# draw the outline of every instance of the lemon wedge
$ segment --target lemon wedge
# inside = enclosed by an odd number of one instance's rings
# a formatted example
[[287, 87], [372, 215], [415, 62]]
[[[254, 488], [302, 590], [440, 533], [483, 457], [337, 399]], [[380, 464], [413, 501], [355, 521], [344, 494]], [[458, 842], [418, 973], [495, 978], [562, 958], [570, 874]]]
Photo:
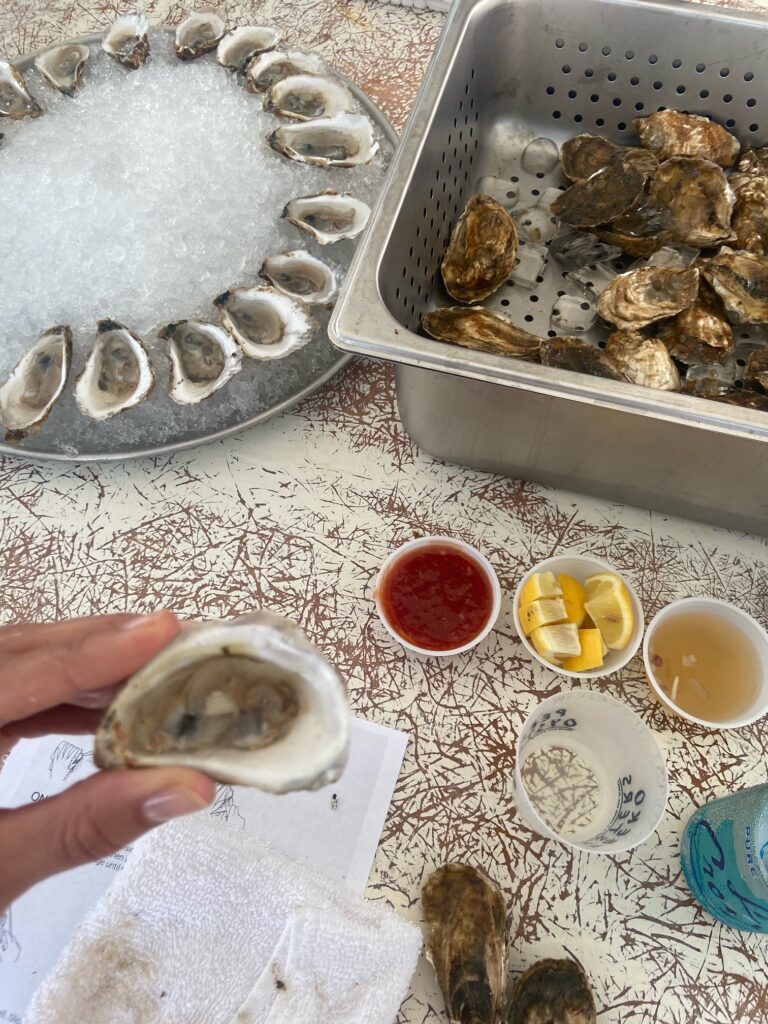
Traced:
[[523, 632], [527, 637], [536, 629], [542, 626], [566, 621], [566, 608], [564, 602], [559, 598], [537, 600], [520, 608], [520, 621]]
[[566, 621], [574, 623], [578, 627], [582, 626], [585, 616], [584, 602], [586, 598], [586, 591], [580, 582], [568, 574], [561, 574], [556, 578], [562, 592], [562, 599], [566, 608]]
[[605, 573], [588, 578], [586, 582], [587, 599], [585, 603], [586, 612], [601, 634], [608, 648], [612, 650], [623, 650], [630, 641], [634, 627], [634, 615], [631, 596], [624, 583], [617, 575]]
[[540, 573], [534, 573], [522, 589], [519, 603], [523, 606], [544, 598], [560, 597], [562, 592], [552, 572], [547, 571]]
[[582, 629], [578, 631], [581, 651], [578, 656], [565, 658], [562, 663], [562, 667], [569, 671], [579, 672], [601, 667], [603, 663], [603, 642], [601, 632], [597, 629]]
[[536, 650], [542, 658], [555, 664], [559, 664], [562, 658], [579, 656], [581, 650], [578, 627], [571, 623], [538, 627], [531, 635], [531, 640]]

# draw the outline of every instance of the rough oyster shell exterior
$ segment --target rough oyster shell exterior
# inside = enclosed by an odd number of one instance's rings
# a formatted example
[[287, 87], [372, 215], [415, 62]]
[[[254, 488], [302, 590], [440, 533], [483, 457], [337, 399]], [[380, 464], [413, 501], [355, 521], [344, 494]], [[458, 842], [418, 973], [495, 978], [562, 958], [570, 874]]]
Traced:
[[700, 115], [683, 113], [668, 109], [634, 120], [634, 127], [643, 145], [654, 152], [662, 162], [672, 157], [696, 157], [711, 161], [723, 167], [730, 167], [735, 163], [741, 148], [739, 141], [724, 128], [708, 118]]
[[698, 295], [699, 271], [695, 268], [662, 267], [642, 268], [622, 274], [615, 278], [602, 293], [598, 301], [598, 313], [606, 320], [624, 330], [632, 330], [674, 315], [689, 307]]
[[597, 1018], [594, 997], [588, 980], [582, 968], [575, 961], [547, 959], [535, 964], [517, 979], [511, 996], [509, 1012], [507, 1020], [508, 1024], [596, 1024]]
[[475, 195], [469, 201], [454, 227], [447, 250], [441, 264], [441, 273], [446, 290], [451, 297], [461, 302], [474, 303], [490, 296], [507, 280], [515, 264], [518, 247], [518, 234], [515, 222], [507, 210], [491, 197], [483, 195]]
[[541, 361], [543, 365], [612, 380], [626, 381], [627, 377], [613, 358], [602, 349], [581, 338], [567, 336], [544, 339], [541, 344]]
[[720, 297], [730, 317], [737, 323], [768, 324], [768, 257], [741, 251], [723, 249], [718, 255], [704, 262], [702, 266], [702, 273]]
[[680, 389], [680, 376], [667, 348], [661, 340], [647, 337], [638, 331], [616, 331], [609, 336], [604, 352], [611, 357], [630, 383], [659, 390], [676, 391]]
[[456, 306], [437, 309], [422, 316], [421, 325], [426, 334], [436, 340], [452, 343], [468, 349], [495, 354], [537, 360], [542, 340], [519, 327], [511, 321], [482, 307], [470, 307]]

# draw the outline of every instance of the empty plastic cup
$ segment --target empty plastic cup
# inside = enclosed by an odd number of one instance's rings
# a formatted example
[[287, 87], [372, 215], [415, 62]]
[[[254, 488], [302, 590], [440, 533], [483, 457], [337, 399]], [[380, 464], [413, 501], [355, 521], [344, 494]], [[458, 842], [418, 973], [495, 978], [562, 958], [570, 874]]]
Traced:
[[582, 690], [556, 695], [544, 701], [526, 720], [517, 743], [514, 782], [516, 804], [522, 821], [540, 835], [587, 852], [614, 854], [642, 844], [658, 826], [667, 803], [668, 783], [665, 759], [652, 731], [621, 701], [592, 691]]

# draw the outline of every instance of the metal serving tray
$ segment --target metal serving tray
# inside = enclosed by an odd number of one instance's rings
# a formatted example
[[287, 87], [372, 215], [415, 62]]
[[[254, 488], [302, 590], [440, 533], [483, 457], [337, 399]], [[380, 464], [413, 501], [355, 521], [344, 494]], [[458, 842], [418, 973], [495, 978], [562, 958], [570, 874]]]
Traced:
[[[761, 85], [768, 72], [768, 19], [670, 0], [457, 0], [436, 50], [363, 244], [359, 248], [330, 324], [331, 339], [342, 349], [395, 361], [400, 414], [409, 433], [428, 453], [446, 460], [768, 535], [768, 414], [474, 352], [432, 341], [417, 333], [421, 313], [436, 306], [453, 304], [441, 287], [438, 267], [455, 219], [484, 176], [507, 179], [520, 194], [513, 213], [532, 205], [543, 188], [564, 183], [557, 170], [543, 177], [522, 172], [518, 157], [521, 138], [547, 137], [560, 143], [581, 131], [606, 135], [618, 142], [636, 141], [631, 119], [667, 106], [710, 115], [728, 126], [746, 146], [763, 145], [768, 137], [768, 97]], [[563, 269], [551, 258], [545, 273], [531, 291], [507, 286], [485, 303], [544, 337]]]

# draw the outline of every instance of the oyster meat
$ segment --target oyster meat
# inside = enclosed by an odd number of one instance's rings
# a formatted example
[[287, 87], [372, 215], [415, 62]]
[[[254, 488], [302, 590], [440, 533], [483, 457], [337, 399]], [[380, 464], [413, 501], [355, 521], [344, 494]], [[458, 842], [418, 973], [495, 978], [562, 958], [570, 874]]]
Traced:
[[277, 290], [290, 297], [312, 304], [330, 304], [335, 300], [338, 290], [337, 276], [333, 269], [321, 260], [304, 250], [297, 250], [288, 253], [270, 256], [264, 261], [259, 274], [271, 283]]
[[38, 117], [43, 113], [43, 109], [30, 93], [20, 71], [12, 64], [4, 60], [0, 60], [0, 117], [7, 117], [14, 120]]
[[692, 305], [678, 314], [668, 326], [667, 343], [671, 345], [672, 355], [689, 364], [689, 359], [682, 358], [683, 354], [694, 355], [698, 350], [698, 346], [705, 345], [718, 350], [730, 350], [734, 344], [732, 327], [725, 314], [722, 302], [704, 278], [700, 279], [698, 295]]
[[192, 320], [182, 320], [167, 325], [158, 332], [158, 338], [168, 341], [171, 366], [169, 393], [172, 400], [180, 404], [194, 404], [207, 398], [229, 381], [242, 367], [242, 356], [239, 346], [226, 331], [214, 324]]
[[662, 239], [700, 248], [712, 247], [729, 236], [731, 218], [735, 197], [722, 169], [712, 161], [691, 157], [673, 157], [662, 163], [653, 179], [649, 198], [651, 202], [670, 213], [662, 224]]
[[482, 307], [469, 308], [457, 306], [437, 309], [422, 316], [421, 325], [426, 334], [436, 340], [452, 343], [468, 349], [499, 355], [514, 356], [537, 361], [541, 339], [529, 333], [509, 320]]
[[447, 250], [441, 264], [441, 273], [446, 290], [451, 297], [459, 301], [469, 303], [477, 302], [491, 295], [506, 281], [515, 265], [518, 247], [518, 234], [515, 222], [507, 210], [489, 196], [476, 195], [471, 198], [453, 229]]
[[246, 72], [246, 89], [251, 92], [263, 92], [282, 79], [289, 76], [303, 73], [320, 74], [325, 70], [321, 60], [312, 54], [297, 50], [274, 50], [257, 56], [249, 63]]
[[68, 43], [52, 47], [45, 51], [34, 62], [36, 67], [51, 86], [66, 95], [72, 97], [80, 86], [85, 65], [90, 56], [90, 48], [83, 44]]
[[768, 392], [768, 348], [763, 348], [752, 352], [747, 361], [744, 376], [744, 381], [752, 387], [759, 387]]
[[354, 100], [352, 94], [341, 82], [327, 75], [299, 74], [282, 78], [268, 89], [264, 101], [264, 110], [283, 116], [303, 121], [332, 116], [354, 110]]
[[547, 959], [535, 964], [516, 981], [511, 997], [507, 1024], [596, 1024], [597, 1018], [594, 997], [588, 980], [582, 968], [575, 961]]
[[586, 179], [577, 181], [559, 195], [550, 208], [552, 213], [574, 227], [589, 228], [609, 224], [636, 204], [643, 193], [649, 174], [648, 169], [639, 167], [634, 160], [626, 158], [620, 148], [609, 163]]
[[620, 146], [605, 138], [588, 134], [582, 134], [566, 141], [561, 148], [560, 159], [564, 174], [572, 181], [584, 180], [610, 164], [617, 155], [621, 155], [623, 162], [635, 166], [649, 177], [653, 174], [658, 166], [658, 160], [650, 151], [639, 148]]
[[148, 37], [149, 21], [141, 11], [117, 18], [104, 38], [102, 44], [102, 49], [119, 63], [128, 68], [134, 70], [143, 65], [149, 55], [149, 42]]
[[617, 276], [600, 295], [597, 308], [601, 317], [621, 329], [631, 330], [677, 314], [691, 305], [698, 295], [699, 269], [667, 267], [643, 267]]
[[706, 261], [702, 266], [702, 273], [720, 297], [728, 313], [736, 323], [768, 323], [768, 257], [740, 251], [734, 251], [724, 248], [718, 255]]
[[97, 340], [75, 385], [75, 399], [82, 413], [97, 420], [106, 420], [116, 414], [141, 403], [149, 394], [154, 386], [155, 379], [143, 341], [122, 325], [113, 320], [100, 320], [97, 325]]
[[312, 338], [317, 328], [315, 321], [311, 318], [305, 305], [273, 288], [254, 286], [255, 287], [230, 289], [216, 298], [213, 303], [218, 307], [222, 325], [239, 344], [247, 357], [263, 360], [281, 358], [307, 344]]
[[443, 866], [430, 875], [422, 889], [422, 908], [428, 931], [426, 945], [428, 958], [435, 968], [436, 977], [445, 1002], [448, 1019], [453, 1024], [501, 1024], [504, 1011], [506, 979], [506, 919], [504, 899], [498, 887], [482, 873], [468, 865], [456, 863]]
[[45, 331], [29, 351], [23, 356], [0, 389], [0, 421], [7, 431], [6, 440], [11, 441], [20, 440], [29, 433], [39, 429], [65, 387], [71, 367], [72, 355], [72, 331], [68, 326], [60, 325]]
[[378, 150], [379, 144], [374, 139], [372, 122], [364, 115], [345, 112], [333, 116], [282, 126], [270, 135], [269, 142], [273, 149], [292, 160], [323, 166], [349, 167], [369, 163]]
[[609, 337], [604, 351], [616, 364], [630, 383], [660, 390], [675, 391], [680, 389], [680, 375], [667, 348], [661, 340], [647, 337], [638, 331], [615, 331]]
[[616, 362], [600, 348], [583, 339], [574, 337], [544, 338], [541, 343], [541, 361], [543, 365], [609, 379], [627, 381], [626, 376]]
[[731, 228], [737, 248], [761, 255], [768, 255], [768, 176], [748, 175], [734, 187], [736, 200], [731, 223]]
[[667, 109], [648, 116], [635, 119], [634, 126], [643, 146], [653, 151], [661, 162], [673, 157], [695, 157], [714, 162], [722, 167], [730, 167], [735, 163], [741, 149], [739, 141], [723, 127], [706, 117]]
[[367, 204], [348, 193], [341, 194], [332, 190], [326, 190], [318, 193], [296, 198], [290, 201], [283, 210], [282, 217], [317, 240], [322, 245], [330, 244], [346, 238], [355, 238], [362, 232], [368, 221], [371, 211]]
[[242, 73], [255, 56], [274, 49], [279, 43], [282, 37], [280, 32], [276, 28], [269, 26], [241, 26], [226, 33], [222, 38], [217, 47], [217, 59], [220, 64]]
[[348, 759], [349, 715], [344, 687], [337, 673], [295, 624], [267, 612], [230, 621], [190, 623], [173, 642], [128, 681], [105, 715], [96, 736], [95, 763], [104, 768], [176, 765], [197, 768], [221, 783], [249, 785], [273, 793], [319, 788], [337, 780]]
[[175, 51], [178, 58], [183, 61], [190, 61], [198, 58], [216, 48], [223, 37], [226, 30], [225, 20], [213, 11], [192, 12], [178, 25], [175, 36]]

